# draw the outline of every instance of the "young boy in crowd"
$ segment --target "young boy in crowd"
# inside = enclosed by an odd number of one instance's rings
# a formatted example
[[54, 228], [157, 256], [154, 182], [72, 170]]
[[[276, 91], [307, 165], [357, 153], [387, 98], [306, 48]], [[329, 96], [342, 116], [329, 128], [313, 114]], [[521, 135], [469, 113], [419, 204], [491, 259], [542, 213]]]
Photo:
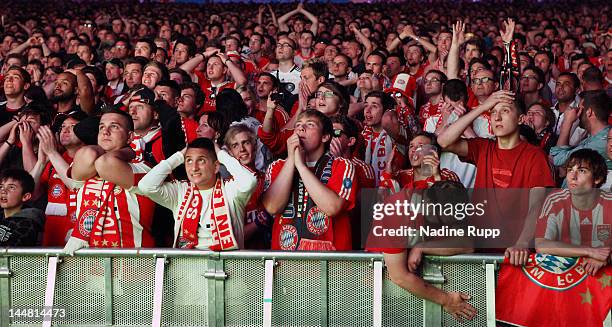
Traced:
[[354, 165], [346, 158], [333, 158], [328, 152], [329, 146], [333, 133], [333, 125], [330, 119], [322, 113], [313, 109], [308, 109], [298, 115], [294, 133], [287, 141], [288, 158], [274, 161], [270, 166], [266, 175], [266, 190], [262, 199], [264, 207], [275, 219], [272, 232], [272, 249], [281, 250], [314, 250], [323, 251], [351, 249], [351, 230], [349, 212], [355, 205], [358, 189]]
[[0, 176], [0, 206], [3, 210], [0, 214], [0, 246], [35, 246], [40, 244], [39, 237], [43, 230], [45, 216], [41, 210], [28, 207], [25, 203], [31, 199], [34, 188], [34, 180], [25, 170], [19, 169], [5, 169]]
[[585, 271], [594, 276], [598, 270], [611, 262], [612, 230], [612, 194], [598, 189], [606, 181], [607, 169], [604, 158], [597, 151], [589, 149], [581, 149], [571, 154], [566, 164], [568, 189], [562, 189], [548, 196], [537, 222], [535, 246], [538, 252], [559, 256], [572, 257], [585, 257], [584, 264]]

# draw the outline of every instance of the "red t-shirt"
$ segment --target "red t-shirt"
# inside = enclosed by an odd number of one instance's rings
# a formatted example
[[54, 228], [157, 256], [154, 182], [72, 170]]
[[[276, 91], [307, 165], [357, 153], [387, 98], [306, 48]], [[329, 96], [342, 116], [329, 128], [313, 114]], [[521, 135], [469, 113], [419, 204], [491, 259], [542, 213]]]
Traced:
[[515, 147], [509, 150], [499, 149], [496, 140], [480, 138], [467, 139], [468, 145], [468, 153], [464, 161], [470, 162], [477, 166], [477, 170], [474, 188], [522, 188], [545, 187], [554, 187], [554, 182], [546, 154], [538, 147], [522, 141]]
[[[40, 184], [47, 186], [47, 193], [48, 203], [45, 213], [46, 217], [42, 245], [48, 247], [53, 247], [64, 246], [70, 231], [73, 227], [76, 220], [76, 200], [77, 190], [68, 188], [59, 177], [54, 167], [49, 162], [45, 167], [40, 177]], [[72, 163], [73, 159], [65, 151], [62, 156], [68, 164]]]
[[286, 143], [289, 138], [293, 133], [295, 129], [285, 129], [280, 131], [273, 131], [269, 133], [264, 132], [263, 128], [260, 127], [257, 132], [258, 136], [263, 144], [267, 146], [268, 148], [274, 155], [279, 156], [285, 154], [286, 150]]
[[198, 83], [203, 92], [205, 96], [205, 101], [198, 113], [195, 117], [200, 117], [203, 113], [207, 112], [216, 111], [216, 95], [222, 90], [226, 88], [230, 88], [235, 89], [237, 83], [233, 82], [224, 82], [216, 86], [214, 90], [211, 81], [207, 79], [204, 73], [196, 70], [195, 69], [193, 73], [197, 75], [198, 79]]
[[[342, 158], [334, 158], [331, 164], [331, 170], [326, 186], [345, 200], [344, 206], [338, 215], [330, 217], [325, 214], [315, 205], [301, 218], [297, 218], [298, 208], [303, 204], [288, 205], [284, 212], [275, 216], [272, 232], [272, 250], [306, 250], [313, 249], [312, 242], [325, 242], [330, 246], [326, 249], [342, 251], [351, 250], [352, 244], [349, 211], [355, 206], [357, 190], [357, 185], [354, 166], [349, 160]], [[266, 188], [275, 181], [286, 161], [282, 159], [276, 161], [270, 165], [266, 174]], [[297, 229], [305, 225], [310, 235], [315, 235], [308, 239], [302, 237], [304, 232]], [[298, 189], [293, 184], [293, 189], [289, 197], [293, 198]], [[304, 200], [308, 195], [307, 190], [304, 195]], [[299, 222], [305, 218], [305, 222]]]
[[359, 188], [374, 188], [376, 185], [375, 174], [374, 170], [372, 166], [357, 158], [353, 158], [351, 161], [355, 167], [356, 176], [359, 183]]
[[[492, 247], [495, 242], [495, 248], [507, 247], [513, 245], [520, 234], [529, 210], [530, 200], [530, 189], [537, 187], [554, 187], [554, 181], [546, 154], [538, 147], [522, 141], [512, 149], [507, 150], [499, 149], [496, 140], [475, 138], [468, 140], [468, 155], [464, 159], [469, 162], [475, 164], [477, 168], [474, 187], [476, 190], [473, 196], [473, 203], [486, 203], [485, 215], [473, 217], [473, 223], [484, 228], [499, 228], [502, 233], [499, 238], [492, 240], [485, 240], [479, 239], [479, 247]], [[488, 241], [495, 241], [492, 243], [485, 243]]]

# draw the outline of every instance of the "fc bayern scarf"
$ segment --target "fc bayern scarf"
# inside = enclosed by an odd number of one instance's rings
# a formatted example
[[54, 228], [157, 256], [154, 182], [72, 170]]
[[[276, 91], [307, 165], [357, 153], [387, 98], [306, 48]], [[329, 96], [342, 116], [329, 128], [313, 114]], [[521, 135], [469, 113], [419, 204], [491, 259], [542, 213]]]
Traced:
[[[238, 249], [238, 244], [234, 235], [229, 211], [222, 185], [222, 180], [218, 178], [214, 187], [210, 205], [212, 212], [211, 220], [212, 226], [213, 243], [209, 248], [214, 251]], [[198, 232], [199, 224], [203, 209], [203, 202], [202, 197], [194, 184], [191, 182], [178, 212], [178, 219], [181, 225], [178, 238], [175, 242], [175, 247], [190, 249], [195, 248], [198, 244]]]
[[131, 220], [124, 188], [119, 187], [112, 183], [95, 178], [90, 178], [85, 183], [79, 210], [79, 215], [75, 231], [79, 238], [88, 241], [91, 247], [134, 247], [132, 231], [127, 229], [121, 230], [121, 221]]
[[[393, 139], [388, 135], [384, 129], [380, 133], [377, 138], [374, 135], [374, 131], [370, 126], [366, 126], [362, 132], [366, 146], [365, 162], [371, 165], [375, 172], [377, 186], [379, 182], [381, 174], [385, 169], [386, 165], [391, 164], [388, 159], [393, 151]], [[373, 142], [375, 146], [371, 146]]]

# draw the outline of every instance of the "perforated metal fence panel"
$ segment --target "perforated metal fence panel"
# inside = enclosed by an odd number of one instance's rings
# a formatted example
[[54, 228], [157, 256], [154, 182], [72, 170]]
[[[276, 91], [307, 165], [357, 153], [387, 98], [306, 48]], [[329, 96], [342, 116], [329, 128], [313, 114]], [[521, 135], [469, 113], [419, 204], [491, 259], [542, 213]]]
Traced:
[[320, 266], [318, 261], [305, 261], [284, 260], [278, 261], [278, 265], [275, 269], [274, 276], [273, 302], [272, 317], [272, 325], [280, 327], [320, 326], [321, 300], [321, 275]]
[[208, 289], [207, 280], [204, 276], [207, 266], [207, 260], [196, 258], [173, 258], [168, 260], [166, 267], [164, 282], [164, 292], [162, 314], [162, 325], [167, 326], [183, 326], [187, 327], [204, 326], [208, 326]]
[[225, 322], [226, 326], [234, 326], [257, 327], [263, 325], [263, 301], [262, 301], [264, 285], [264, 269], [263, 260], [247, 260], [243, 259], [239, 260], [230, 259], [224, 260], [225, 270], [228, 277], [225, 283]]
[[115, 322], [116, 325], [130, 326], [137, 325], [151, 325], [152, 317], [155, 263], [154, 258], [116, 258], [113, 262], [113, 298]]
[[328, 277], [329, 285], [329, 325], [338, 327], [347, 326], [372, 326], [372, 315], [373, 301], [372, 297], [373, 283], [373, 268], [369, 266], [370, 262], [366, 261], [333, 261], [329, 263], [329, 273]]
[[392, 282], [389, 277], [388, 273], [385, 269], [383, 284], [383, 326], [393, 327], [402, 326], [423, 326], [423, 301]]
[[62, 325], [105, 325], [105, 284], [103, 259], [87, 257], [82, 258], [72, 257], [66, 257], [58, 266], [57, 270], [56, 287], [54, 301], [55, 305], [65, 308], [67, 312], [66, 317], [59, 320]]
[[[13, 257], [9, 259], [9, 268], [12, 273], [10, 280], [10, 286], [11, 306], [29, 308], [40, 307], [44, 305], [47, 271], [47, 257]], [[26, 316], [14, 316], [12, 320], [12, 326], [40, 326], [43, 319], [33, 318], [29, 318]]]
[[485, 270], [482, 264], [446, 263], [441, 264], [443, 273], [447, 281], [443, 284], [442, 289], [448, 292], [464, 292], [471, 296], [469, 303], [476, 307], [479, 313], [473, 321], [466, 321], [461, 323], [448, 314], [443, 312], [443, 326], [486, 326], [486, 303]]

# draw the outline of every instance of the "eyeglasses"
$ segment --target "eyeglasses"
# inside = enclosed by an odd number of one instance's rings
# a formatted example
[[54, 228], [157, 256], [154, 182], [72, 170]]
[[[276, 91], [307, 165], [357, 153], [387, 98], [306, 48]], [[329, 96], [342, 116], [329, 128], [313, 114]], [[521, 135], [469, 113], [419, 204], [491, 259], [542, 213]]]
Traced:
[[348, 135], [343, 130], [339, 129], [334, 129], [333, 132], [333, 136], [336, 137], [341, 137], [342, 135], [346, 135], [348, 138]]
[[318, 91], [314, 93], [314, 97], [317, 98], [331, 98], [335, 96], [335, 93], [332, 91]]
[[537, 77], [535, 76], [528, 75], [524, 75], [519, 78], [522, 80], [528, 80], [530, 79], [537, 80]]
[[436, 78], [432, 78], [430, 79], [424, 79], [424, 83], [426, 84], [433, 83], [431, 84], [435, 83], [439, 83], [440, 81], [441, 80]]
[[287, 43], [279, 43], [275, 46], [278, 48], [283, 48], [287, 47], [293, 49], [293, 46], [291, 44]]
[[472, 84], [479, 85], [486, 83], [490, 81], [494, 81], [494, 79], [489, 77], [484, 77], [480, 78], [473, 78], [471, 82]]
[[405, 96], [400, 92], [392, 92], [394, 93], [390, 93], [390, 96], [394, 98], [400, 98]]

